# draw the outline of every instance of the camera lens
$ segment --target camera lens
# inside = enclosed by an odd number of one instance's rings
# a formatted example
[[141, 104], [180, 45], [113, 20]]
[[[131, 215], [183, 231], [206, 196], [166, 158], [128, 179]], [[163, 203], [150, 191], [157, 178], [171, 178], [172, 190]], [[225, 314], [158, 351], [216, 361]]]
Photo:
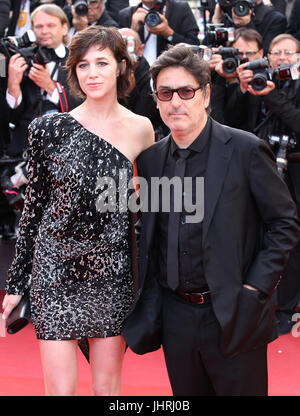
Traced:
[[264, 89], [266, 87], [267, 83], [267, 78], [265, 74], [261, 73], [258, 73], [253, 75], [253, 78], [250, 84], [255, 91], [260, 91]]
[[236, 3], [233, 9], [234, 12], [236, 16], [242, 17], [247, 15], [249, 12], [249, 6], [247, 2], [245, 1], [240, 1]]
[[235, 59], [233, 58], [228, 58], [224, 60], [222, 67], [224, 72], [228, 74], [231, 74], [235, 72], [237, 67], [237, 63]]
[[159, 14], [155, 11], [149, 11], [145, 18], [145, 23], [150, 27], [154, 27], [161, 23], [161, 20]]
[[86, 0], [77, 0], [79, 1], [75, 1], [74, 4], [75, 11], [78, 16], [86, 16], [88, 13], [88, 3], [90, 3]]

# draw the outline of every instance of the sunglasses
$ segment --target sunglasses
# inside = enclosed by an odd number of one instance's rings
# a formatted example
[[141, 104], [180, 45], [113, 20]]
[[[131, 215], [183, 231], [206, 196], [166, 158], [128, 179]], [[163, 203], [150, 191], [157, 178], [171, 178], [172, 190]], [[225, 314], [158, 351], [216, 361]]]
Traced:
[[188, 87], [180, 87], [176, 89], [166, 88], [162, 88], [154, 92], [157, 98], [161, 101], [171, 101], [173, 96], [174, 92], [176, 92], [182, 100], [187, 100], [191, 99], [195, 96], [195, 92], [203, 87], [200, 86], [196, 88]]

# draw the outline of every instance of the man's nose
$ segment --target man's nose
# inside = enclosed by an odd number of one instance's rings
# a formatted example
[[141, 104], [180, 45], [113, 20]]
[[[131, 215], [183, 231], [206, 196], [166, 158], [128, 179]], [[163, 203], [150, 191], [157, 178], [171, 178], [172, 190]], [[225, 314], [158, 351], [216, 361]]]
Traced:
[[173, 107], [177, 107], [181, 106], [182, 102], [182, 100], [179, 95], [177, 91], [174, 91], [173, 94], [171, 101], [171, 103]]

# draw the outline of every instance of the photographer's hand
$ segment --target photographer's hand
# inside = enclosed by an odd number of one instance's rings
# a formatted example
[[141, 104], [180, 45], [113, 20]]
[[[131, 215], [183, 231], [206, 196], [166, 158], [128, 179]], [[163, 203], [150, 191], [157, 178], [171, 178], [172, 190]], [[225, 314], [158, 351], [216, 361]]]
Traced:
[[131, 25], [131, 29], [136, 31], [137, 33], [141, 27], [144, 23], [146, 14], [148, 13], [146, 9], [140, 7], [133, 13], [132, 18]]
[[253, 71], [249, 69], [243, 69], [246, 67], [247, 63], [244, 63], [237, 68], [237, 73], [239, 78], [240, 84], [240, 88], [243, 93], [246, 93], [248, 90], [248, 86], [251, 81], [253, 77]]
[[17, 100], [21, 94], [21, 90], [20, 85], [22, 81], [24, 72], [28, 67], [28, 66], [24, 58], [19, 53], [14, 55], [10, 58], [10, 59], [8, 67], [8, 93]]
[[272, 91], [275, 89], [275, 83], [271, 81], [267, 80], [269, 81], [266, 81], [267, 86], [262, 90], [261, 91], [257, 91], [253, 89], [251, 85], [248, 86], [248, 92], [252, 94], [252, 95], [259, 96], [263, 96], [267, 95]]
[[159, 14], [161, 21], [161, 23], [156, 26], [152, 27], [147, 26], [147, 30], [151, 33], [158, 35], [163, 36], [166, 38], [173, 35], [174, 34], [174, 30], [169, 26], [167, 18], [161, 14]]
[[218, 24], [216, 23], [221, 23], [222, 19], [224, 15], [224, 13], [219, 3], [216, 3], [213, 16], [212, 17], [212, 23]]
[[216, 62], [214, 70], [221, 76], [226, 79], [227, 82], [229, 83], [233, 83], [237, 82], [237, 74], [236, 72], [232, 73], [228, 73], [224, 72], [223, 67], [223, 62], [224, 62], [222, 58], [221, 55], [214, 54], [213, 57], [215, 56], [219, 56], [221, 59], [216, 60], [215, 62]]
[[54, 92], [55, 86], [55, 85], [52, 79], [51, 79], [49, 70], [47, 66], [39, 65], [41, 64], [34, 63], [30, 69], [28, 77], [37, 85], [41, 88], [44, 89], [50, 96]]

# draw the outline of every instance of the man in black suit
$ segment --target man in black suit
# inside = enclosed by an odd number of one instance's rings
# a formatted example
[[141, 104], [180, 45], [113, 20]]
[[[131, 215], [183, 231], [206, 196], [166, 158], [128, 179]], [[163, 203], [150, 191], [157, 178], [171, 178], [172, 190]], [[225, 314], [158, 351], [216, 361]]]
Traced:
[[[234, 13], [234, 7], [231, 8], [230, 13], [225, 12], [225, 17], [219, 3], [216, 3], [215, 12], [212, 18], [213, 23], [223, 23], [227, 26], [238, 28], [243, 27], [256, 30], [260, 33], [263, 38], [263, 47], [264, 53], [267, 53], [271, 40], [280, 33], [285, 33], [287, 22], [285, 15], [280, 12], [272, 6], [268, 6], [263, 3], [263, 0], [244, 0], [248, 3], [249, 9], [248, 13], [244, 16], [239, 16]], [[239, 0], [234, 0], [229, 3], [234, 4]]]
[[86, 15], [78, 15], [76, 12], [75, 3], [65, 6], [64, 10], [69, 17], [71, 27], [69, 31], [69, 37], [72, 38], [76, 32], [78, 32], [86, 28], [90, 25], [111, 26], [118, 27], [118, 23], [113, 19], [106, 9], [105, 0], [91, 0], [88, 5], [88, 11]]
[[[15, 126], [11, 131], [11, 143], [8, 149], [9, 156], [20, 157], [27, 146], [27, 128], [30, 122], [36, 117], [49, 112], [54, 112], [67, 111], [76, 106], [76, 100], [72, 98], [68, 92], [67, 83], [67, 73], [63, 68], [67, 55], [68, 51], [65, 45], [67, 43], [68, 23], [67, 17], [59, 6], [52, 4], [45, 4], [35, 9], [31, 16], [32, 26], [37, 38], [37, 45], [46, 48], [47, 55], [51, 61], [44, 65], [36, 62], [32, 62], [29, 68], [23, 56], [16, 54], [10, 58], [8, 69], [8, 85], [6, 97], [7, 105], [9, 109], [9, 120]], [[26, 76], [25, 70], [29, 73]]]
[[[161, 117], [172, 133], [142, 153], [137, 161], [140, 180], [141, 209], [142, 213], [139, 249], [139, 287], [132, 310], [127, 319], [123, 333], [130, 348], [140, 354], [163, 347], [168, 372], [174, 395], [267, 395], [267, 344], [277, 337], [271, 296], [277, 285], [290, 251], [299, 240], [299, 226], [295, 206], [284, 183], [278, 175], [273, 155], [266, 143], [252, 134], [219, 124], [208, 116], [210, 93], [210, 72], [206, 63], [187, 47], [175, 46], [159, 56], [151, 69], [153, 84]], [[183, 209], [173, 207], [173, 200], [177, 205], [183, 198]], [[162, 180], [161, 194], [153, 186]], [[183, 185], [177, 177], [184, 177]]]
[[159, 13], [160, 23], [154, 26], [150, 26], [144, 22], [148, 12], [158, 3], [154, 0], [144, 0], [136, 6], [129, 7], [124, 9], [119, 12], [119, 24], [121, 28], [126, 27], [130, 28], [138, 32], [143, 44], [145, 44], [144, 55], [150, 65], [163, 50], [167, 49], [168, 45], [174, 45], [182, 42], [197, 45], [199, 44], [198, 36], [199, 30], [196, 20], [188, 3], [184, 2], [179, 2], [172, 0], [160, 1], [159, 3], [163, 5], [162, 9]]

